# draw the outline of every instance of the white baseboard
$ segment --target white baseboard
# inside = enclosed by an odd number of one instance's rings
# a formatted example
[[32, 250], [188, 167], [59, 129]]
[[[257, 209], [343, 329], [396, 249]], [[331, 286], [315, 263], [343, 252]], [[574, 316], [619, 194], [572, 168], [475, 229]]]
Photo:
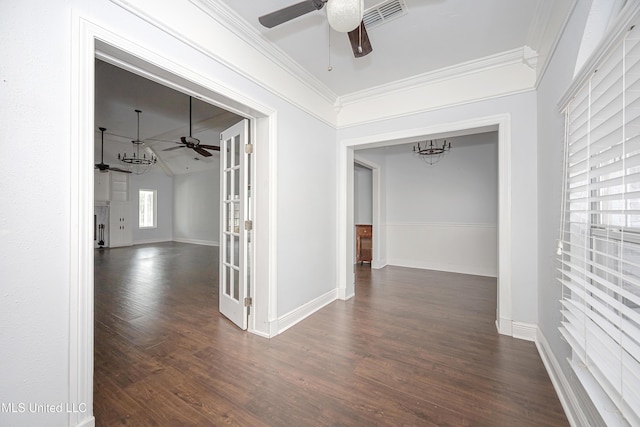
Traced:
[[500, 318], [496, 320], [496, 327], [499, 334], [510, 336], [513, 336], [512, 329], [512, 323], [514, 323], [510, 320], [512, 319]]
[[347, 300], [352, 298], [355, 296], [355, 292], [350, 292], [352, 293], [347, 294], [346, 289], [338, 289], [338, 299], [343, 300]]
[[376, 259], [372, 260], [371, 268], [374, 269], [381, 269], [387, 266], [387, 262], [386, 259], [381, 260], [377, 260]]
[[170, 238], [168, 239], [151, 239], [137, 240], [133, 242], [133, 245], [138, 245], [151, 244], [169, 242], [170, 242], [174, 240]]
[[187, 243], [200, 245], [211, 246], [220, 246], [219, 242], [215, 241], [200, 240], [196, 239], [176, 238], [174, 236], [173, 241], [183, 243]]
[[278, 318], [278, 334], [283, 332], [317, 311], [329, 304], [337, 299], [338, 295], [337, 288], [330, 291], [303, 305]]
[[541, 330], [537, 329], [535, 344], [563, 408], [569, 422], [572, 427], [590, 426], [588, 419], [578, 403], [578, 400], [574, 392], [549, 346], [549, 345]]
[[512, 324], [512, 336], [515, 338], [521, 339], [534, 342], [536, 341], [537, 333], [537, 325], [528, 323], [518, 322], [513, 321]]
[[417, 260], [395, 259], [388, 259], [388, 265], [411, 268], [425, 269], [429, 270], [440, 271], [464, 274], [475, 275], [489, 277], [498, 277], [495, 268], [484, 268], [475, 266], [450, 264], [435, 263]]

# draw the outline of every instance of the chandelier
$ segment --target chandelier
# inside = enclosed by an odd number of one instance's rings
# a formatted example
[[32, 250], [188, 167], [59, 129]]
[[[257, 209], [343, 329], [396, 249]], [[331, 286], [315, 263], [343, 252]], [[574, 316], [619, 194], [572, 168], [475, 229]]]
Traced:
[[135, 149], [134, 153], [129, 157], [126, 153], [118, 154], [118, 158], [130, 172], [137, 175], [141, 175], [147, 172], [153, 164], [154, 165], [157, 161], [156, 155], [151, 154], [149, 159], [144, 152], [140, 157], [140, 146], [144, 143], [140, 139], [140, 116], [141, 110], [136, 109], [137, 117], [137, 138], [131, 142], [134, 145]]
[[327, 5], [327, 18], [330, 25], [335, 31], [342, 32], [348, 32], [352, 31], [358, 27], [363, 19], [364, 9], [364, 0], [328, 0]]
[[434, 145], [434, 140], [430, 140], [427, 145], [427, 141], [423, 141], [424, 146], [419, 142], [413, 146], [413, 150], [414, 154], [430, 165], [437, 163], [451, 148], [451, 143], [443, 140], [442, 145], [439, 145], [436, 140]]

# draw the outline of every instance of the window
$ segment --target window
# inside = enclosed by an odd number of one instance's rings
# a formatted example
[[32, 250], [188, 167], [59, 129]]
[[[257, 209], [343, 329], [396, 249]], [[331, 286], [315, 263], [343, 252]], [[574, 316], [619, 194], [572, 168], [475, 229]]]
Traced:
[[139, 228], [154, 228], [158, 225], [156, 223], [157, 199], [157, 190], [149, 190], [141, 189], [139, 192]]
[[[640, 425], [640, 28], [630, 29], [619, 42], [612, 45], [584, 85], [577, 90], [565, 109], [566, 124], [565, 175], [559, 281], [562, 285], [561, 307], [563, 319], [560, 331], [572, 349], [572, 366], [599, 410], [604, 414], [604, 407], [614, 405], [618, 416], [631, 425]], [[599, 400], [598, 395], [604, 395], [605, 404]]]

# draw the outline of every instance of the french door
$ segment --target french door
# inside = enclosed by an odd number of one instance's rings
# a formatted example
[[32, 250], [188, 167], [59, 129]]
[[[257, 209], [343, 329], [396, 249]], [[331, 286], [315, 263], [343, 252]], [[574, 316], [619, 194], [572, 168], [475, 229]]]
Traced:
[[220, 150], [220, 165], [221, 177], [220, 181], [221, 207], [220, 253], [219, 309], [221, 313], [241, 328], [247, 330], [248, 312], [251, 301], [249, 297], [250, 285], [250, 247], [252, 228], [250, 202], [250, 192], [251, 146], [248, 139], [249, 122], [245, 119], [221, 133]]

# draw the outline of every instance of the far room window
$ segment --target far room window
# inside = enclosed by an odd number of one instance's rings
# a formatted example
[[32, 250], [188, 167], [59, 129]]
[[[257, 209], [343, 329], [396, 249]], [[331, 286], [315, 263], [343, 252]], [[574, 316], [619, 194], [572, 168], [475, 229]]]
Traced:
[[139, 228], [154, 228], [158, 225], [156, 223], [157, 197], [157, 191], [155, 190], [139, 189]]

